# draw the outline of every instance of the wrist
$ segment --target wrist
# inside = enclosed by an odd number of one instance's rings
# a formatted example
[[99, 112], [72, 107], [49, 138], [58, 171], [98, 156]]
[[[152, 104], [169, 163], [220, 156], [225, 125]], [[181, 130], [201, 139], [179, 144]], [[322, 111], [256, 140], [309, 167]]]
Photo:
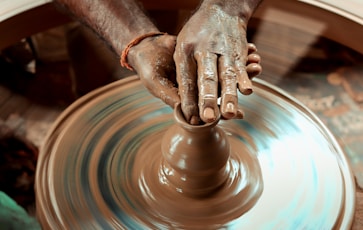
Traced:
[[162, 35], [166, 35], [168, 33], [160, 32], [150, 32], [141, 35], [135, 38], [128, 43], [123, 50], [121, 54], [120, 62], [121, 66], [125, 67], [131, 70], [134, 70], [135, 56], [137, 56], [138, 55], [137, 48], [140, 43], [145, 42], [146, 42], [154, 37]]
[[222, 13], [232, 17], [238, 17], [247, 27], [247, 24], [250, 18], [257, 7], [261, 0], [227, 0], [229, 1], [223, 0], [204, 0], [201, 5], [199, 9], [204, 10], [210, 11], [214, 14]]

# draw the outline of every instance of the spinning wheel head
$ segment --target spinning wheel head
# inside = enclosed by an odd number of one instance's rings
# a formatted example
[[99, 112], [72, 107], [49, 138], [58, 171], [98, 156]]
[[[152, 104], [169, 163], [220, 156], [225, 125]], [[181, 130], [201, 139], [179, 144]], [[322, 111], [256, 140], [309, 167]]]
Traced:
[[[229, 179], [238, 185], [239, 190], [223, 190], [203, 199], [184, 196], [171, 188], [158, 173], [163, 160], [161, 152], [161, 141], [166, 131], [175, 123], [171, 109], [147, 92], [136, 77], [130, 77], [94, 91], [75, 102], [59, 117], [48, 136], [39, 158], [36, 179], [37, 215], [44, 228], [49, 227], [63, 229], [73, 228], [94, 229], [143, 228], [221, 228], [225, 227], [238, 229], [279, 228], [289, 229], [304, 228], [348, 228], [352, 221], [354, 209], [354, 185], [351, 172], [344, 154], [331, 134], [311, 112], [295, 100], [278, 89], [258, 79], [254, 83], [254, 94], [247, 97], [241, 95], [239, 102], [246, 115], [244, 120], [220, 121], [218, 126], [226, 135], [231, 146], [230, 165], [238, 180]], [[245, 205], [225, 206], [234, 202], [238, 194], [243, 194], [237, 203], [249, 203]], [[250, 199], [245, 194], [251, 194], [254, 199]]]

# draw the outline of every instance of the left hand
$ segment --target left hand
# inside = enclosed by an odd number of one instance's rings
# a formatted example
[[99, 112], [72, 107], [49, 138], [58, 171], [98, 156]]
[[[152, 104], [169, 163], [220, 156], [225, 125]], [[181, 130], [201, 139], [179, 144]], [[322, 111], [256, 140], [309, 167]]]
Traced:
[[173, 108], [180, 103], [180, 96], [179, 98], [175, 74], [175, 66], [173, 56], [176, 40], [175, 36], [169, 35], [159, 35], [161, 36], [150, 37], [146, 38], [136, 45], [131, 48], [128, 57], [128, 61], [137, 73], [144, 86], [149, 90], [149, 92]]
[[[229, 119], [243, 117], [242, 111], [238, 108], [238, 102], [237, 87], [242, 94], [248, 95], [252, 93], [252, 87], [251, 78], [261, 73], [262, 69], [259, 63], [261, 58], [255, 53], [256, 49], [253, 44], [248, 43], [246, 37], [246, 29], [247, 23], [237, 16], [232, 16], [218, 7], [203, 7], [196, 12], [186, 24], [178, 35], [176, 47], [174, 54], [174, 60], [176, 64], [176, 71], [182, 110], [186, 120], [191, 124], [200, 124], [200, 120], [207, 123], [216, 120], [220, 113], [222, 118]], [[220, 109], [217, 103], [219, 95], [221, 95], [221, 102]]]

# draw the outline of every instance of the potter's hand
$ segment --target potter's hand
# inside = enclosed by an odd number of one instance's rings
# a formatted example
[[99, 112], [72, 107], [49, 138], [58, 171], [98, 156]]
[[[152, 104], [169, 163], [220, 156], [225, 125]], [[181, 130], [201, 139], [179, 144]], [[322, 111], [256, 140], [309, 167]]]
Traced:
[[[174, 58], [176, 64], [177, 76], [179, 87], [179, 92], [181, 99], [182, 110], [187, 121], [192, 124], [198, 124], [201, 120], [205, 122], [211, 122], [215, 120], [220, 113], [223, 118], [227, 119], [243, 117], [242, 111], [238, 109], [237, 94], [237, 87], [242, 94], [248, 95], [252, 93], [252, 85], [250, 79], [261, 72], [261, 66], [259, 65], [260, 57], [253, 52], [256, 51], [255, 46], [247, 44], [246, 35], [247, 18], [253, 13], [249, 11], [245, 18], [241, 17], [242, 13], [234, 12], [241, 8], [241, 4], [235, 10], [232, 6], [226, 7], [223, 2], [205, 0], [199, 9], [186, 24], [178, 35]], [[217, 101], [219, 95], [221, 95], [221, 102], [219, 109]], [[237, 0], [225, 1], [237, 4]]]
[[140, 43], [130, 49], [127, 59], [129, 63], [137, 73], [146, 88], [155, 96], [159, 98], [167, 104], [173, 107], [180, 102], [180, 99], [176, 85], [175, 66], [173, 56], [176, 40], [175, 36], [168, 35], [164, 35], [154, 36], [143, 39]]

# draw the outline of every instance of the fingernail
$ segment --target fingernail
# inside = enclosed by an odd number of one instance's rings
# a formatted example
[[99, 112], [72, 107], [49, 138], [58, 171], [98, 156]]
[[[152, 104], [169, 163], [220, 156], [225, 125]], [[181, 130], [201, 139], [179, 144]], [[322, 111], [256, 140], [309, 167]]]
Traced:
[[225, 113], [224, 111], [223, 116], [225, 119], [233, 119], [236, 115], [235, 107], [234, 103], [230, 102], [228, 102], [225, 107], [224, 109]]
[[248, 95], [252, 94], [253, 90], [252, 89], [252, 84], [250, 80], [248, 79], [249, 80], [244, 80], [241, 87], [240, 86], [241, 92], [244, 95]]
[[203, 112], [203, 116], [207, 122], [211, 122], [215, 120], [216, 118], [215, 114], [214, 109], [213, 109], [209, 107], [205, 108]]
[[235, 113], [235, 108], [234, 103], [230, 102], [229, 101], [226, 105], [226, 112], [229, 113]]

